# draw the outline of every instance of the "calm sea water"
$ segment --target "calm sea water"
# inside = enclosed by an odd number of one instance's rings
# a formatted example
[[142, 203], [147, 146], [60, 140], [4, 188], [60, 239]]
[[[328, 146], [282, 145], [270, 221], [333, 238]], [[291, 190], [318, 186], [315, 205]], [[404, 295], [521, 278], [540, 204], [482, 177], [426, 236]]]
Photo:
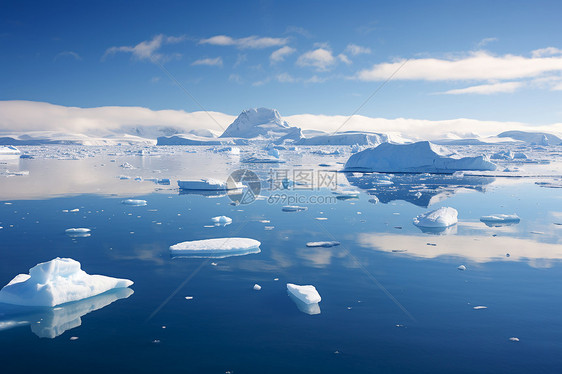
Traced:
[[[230, 197], [180, 193], [175, 188], [174, 178], [222, 175], [241, 167], [255, 170], [265, 182], [271, 170], [309, 168], [300, 158], [279, 166], [239, 164], [217, 154], [178, 154], [167, 157], [99, 156], [78, 160], [21, 160], [12, 168], [31, 171], [29, 175], [3, 178], [0, 185], [0, 284], [7, 284], [17, 273], [25, 273], [35, 264], [58, 257], [70, 257], [80, 261], [85, 272], [133, 279], [132, 291], [117, 291], [61, 307], [28, 310], [0, 304], [0, 365], [2, 373], [28, 372], [87, 373], [111, 372], [152, 373], [437, 373], [560, 372], [562, 368], [562, 225], [562, 190], [539, 187], [532, 178], [490, 178], [451, 180], [441, 176], [395, 177], [394, 188], [379, 183], [380, 177], [338, 174], [338, 183], [364, 187], [358, 199], [334, 200], [331, 189], [262, 191], [265, 198], [246, 205], [231, 205]], [[170, 258], [168, 246], [182, 241], [231, 236], [254, 238], [262, 242], [259, 254], [225, 258]], [[412, 224], [412, 217], [445, 205], [459, 210], [459, 224], [444, 233], [424, 233]], [[303, 314], [287, 294], [286, 283], [313, 284], [321, 295], [320, 315]], [[518, 213], [521, 223], [504, 227], [488, 227], [478, 218], [495, 213]], [[282, 212], [283, 203], [266, 197], [300, 196], [307, 212]], [[172, 186], [116, 178], [122, 174], [172, 178]], [[69, 227], [91, 227], [91, 236], [72, 238], [63, 233]], [[306, 248], [307, 241], [340, 241], [342, 245], [330, 248]], [[232, 217], [232, 225], [211, 228], [210, 218], [219, 215]], [[148, 200], [147, 206], [125, 206], [120, 201], [131, 197]], [[126, 160], [137, 169], [118, 168]], [[256, 283], [263, 287], [259, 292], [251, 289]], [[335, 166], [343, 159], [328, 159]], [[368, 202], [377, 194], [380, 203]], [[456, 270], [463, 263], [467, 271]]]

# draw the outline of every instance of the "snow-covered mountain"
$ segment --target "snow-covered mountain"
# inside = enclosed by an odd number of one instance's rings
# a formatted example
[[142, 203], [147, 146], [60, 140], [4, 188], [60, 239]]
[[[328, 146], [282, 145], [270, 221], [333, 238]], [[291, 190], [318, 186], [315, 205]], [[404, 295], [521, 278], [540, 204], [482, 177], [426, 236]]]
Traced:
[[562, 144], [562, 139], [552, 134], [541, 132], [535, 132], [513, 131], [506, 131], [499, 134], [498, 137], [504, 138], [506, 137], [522, 141], [529, 144], [541, 145], [545, 146], [558, 145]]
[[229, 137], [250, 139], [252, 138], [277, 139], [292, 135], [295, 141], [294, 136], [302, 136], [300, 129], [291, 126], [285, 121], [282, 118], [278, 111], [274, 109], [262, 108], [255, 108], [245, 110], [239, 115], [233, 123], [229, 125], [220, 138], [231, 138]]

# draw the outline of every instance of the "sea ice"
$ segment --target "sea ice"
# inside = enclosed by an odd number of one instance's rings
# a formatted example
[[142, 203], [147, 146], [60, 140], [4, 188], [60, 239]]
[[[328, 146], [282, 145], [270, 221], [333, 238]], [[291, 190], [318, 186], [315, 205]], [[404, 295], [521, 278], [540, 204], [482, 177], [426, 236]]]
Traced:
[[254, 284], [253, 289], [254, 290], [259, 291], [263, 288], [258, 284]]
[[91, 231], [91, 229], [87, 228], [68, 228], [70, 229], [66, 229], [65, 232], [67, 234], [79, 234], [90, 233]]
[[181, 242], [169, 247], [170, 252], [173, 256], [186, 257], [220, 258], [258, 253], [261, 251], [259, 247], [262, 243], [253, 239], [232, 237], [234, 238], [219, 238]]
[[482, 216], [479, 220], [489, 226], [499, 226], [503, 225], [516, 224], [520, 222], [520, 218], [515, 214], [492, 214], [494, 215]]
[[342, 200], [351, 199], [355, 199], [359, 197], [360, 193], [359, 191], [353, 190], [338, 190], [331, 192], [336, 195], [337, 195], [336, 198]]
[[29, 270], [29, 274], [19, 274], [0, 290], [0, 302], [26, 306], [52, 306], [80, 300], [101, 294], [112, 289], [129, 287], [133, 284], [132, 280], [115, 278], [99, 275], [90, 275], [83, 271], [79, 262], [69, 258], [56, 258], [50, 261], [38, 264]]
[[456, 268], [459, 270], [464, 271], [468, 268], [464, 265], [461, 265]]
[[134, 199], [127, 199], [122, 201], [122, 204], [136, 206], [145, 206], [147, 205], [147, 201], [146, 200]]
[[211, 218], [211, 219], [215, 225], [227, 225], [232, 223], [232, 219], [230, 217], [224, 216], [219, 216]]
[[288, 212], [292, 212], [305, 211], [309, 208], [306, 207], [296, 206], [283, 206], [282, 209], [282, 211]]
[[368, 172], [392, 172], [415, 173], [444, 173], [448, 174], [460, 170], [479, 170], [490, 171], [496, 169], [496, 165], [486, 160], [483, 156], [458, 158], [454, 158], [443, 148], [425, 141], [409, 144], [399, 144], [383, 143], [374, 148], [370, 148], [352, 155], [345, 165], [345, 170], [349, 171]]
[[304, 286], [288, 283], [287, 284], [287, 288], [288, 292], [304, 303], [309, 304], [319, 303], [321, 300], [321, 298], [315, 287], [311, 285], [302, 285]]
[[340, 245], [340, 242], [334, 241], [321, 241], [319, 242], [310, 242], [306, 243], [306, 246], [309, 247], [331, 247]]
[[456, 209], [449, 207], [444, 207], [419, 215], [414, 218], [413, 222], [416, 226], [430, 228], [443, 228], [451, 226], [456, 224], [457, 222], [458, 213]]
[[234, 190], [243, 188], [242, 184], [236, 182], [232, 183], [228, 183], [214, 179], [201, 179], [197, 180], [177, 180], [178, 185], [181, 190], [191, 190], [214, 191], [219, 191]]

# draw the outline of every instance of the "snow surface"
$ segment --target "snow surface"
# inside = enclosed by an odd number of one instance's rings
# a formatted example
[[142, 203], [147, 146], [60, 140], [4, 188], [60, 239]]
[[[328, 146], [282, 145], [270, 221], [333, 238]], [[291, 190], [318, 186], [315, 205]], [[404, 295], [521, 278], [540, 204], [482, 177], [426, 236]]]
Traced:
[[26, 306], [53, 306], [80, 300], [101, 294], [112, 289], [129, 287], [133, 284], [132, 280], [115, 278], [99, 275], [90, 275], [83, 271], [79, 262], [69, 258], [56, 258], [50, 261], [38, 264], [29, 270], [29, 274], [19, 274], [0, 290], [0, 302]]
[[239, 189], [243, 187], [240, 183], [232, 184], [227, 184], [226, 182], [214, 179], [208, 178], [210, 179], [204, 178], [205, 179], [193, 180], [178, 180], [177, 182], [180, 189], [185, 190], [194, 190], [213, 191], [217, 191], [234, 190]]
[[256, 240], [248, 238], [243, 238], [234, 237], [230, 238], [220, 238], [200, 240], [188, 241], [178, 243], [169, 247], [171, 254], [175, 256], [204, 257], [222, 257], [235, 256], [258, 253], [262, 250], [258, 247], [262, 244]]
[[446, 150], [427, 141], [423, 141], [411, 144], [396, 144], [384, 143], [374, 148], [367, 149], [351, 156], [345, 165], [346, 171], [375, 172], [432, 173], [453, 173], [460, 170], [496, 170], [496, 165], [488, 161], [482, 156], [458, 158], [450, 157], [450, 154], [446, 154]]
[[311, 285], [298, 285], [290, 283], [287, 283], [287, 291], [294, 296], [299, 300], [306, 304], [313, 304], [321, 302], [321, 298], [315, 287]]
[[419, 215], [414, 218], [413, 222], [416, 226], [430, 228], [443, 228], [451, 226], [456, 224], [457, 222], [458, 213], [456, 209], [449, 207], [444, 207]]

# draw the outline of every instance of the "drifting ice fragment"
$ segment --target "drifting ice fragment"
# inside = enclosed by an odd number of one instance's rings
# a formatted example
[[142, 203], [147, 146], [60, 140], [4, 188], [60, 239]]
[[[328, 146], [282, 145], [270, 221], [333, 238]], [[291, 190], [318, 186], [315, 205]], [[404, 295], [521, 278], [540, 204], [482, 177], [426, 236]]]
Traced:
[[177, 180], [178, 185], [181, 190], [196, 190], [213, 191], [217, 191], [234, 190], [243, 188], [243, 185], [237, 182], [233, 183], [228, 183], [214, 179], [201, 179], [197, 180]]
[[461, 265], [457, 267], [458, 270], [465, 271], [467, 269], [465, 265]]
[[519, 338], [515, 337], [510, 337], [509, 340], [513, 342], [518, 342], [520, 341]]
[[122, 201], [122, 204], [136, 206], [145, 206], [147, 205], [147, 201], [146, 200], [132, 199], [127, 199]]
[[246, 238], [221, 238], [201, 240], [189, 241], [182, 242], [171, 246], [169, 249], [172, 256], [181, 257], [216, 258], [223, 258], [233, 256], [238, 256], [257, 253], [261, 251], [259, 247], [262, 244], [257, 240]]
[[306, 243], [306, 246], [309, 247], [331, 247], [340, 245], [340, 242], [334, 241], [321, 241], [319, 242], [310, 242]]
[[472, 308], [475, 310], [487, 309], [487, 307], [485, 306], [476, 306]]
[[479, 220], [484, 223], [488, 226], [494, 227], [495, 226], [504, 226], [508, 225], [517, 224], [520, 222], [520, 218], [515, 214], [493, 214], [495, 215], [483, 216]]
[[216, 226], [224, 225], [224, 226], [232, 223], [232, 219], [230, 217], [224, 216], [217, 216], [212, 218], [211, 219]]
[[296, 206], [283, 206], [282, 209], [282, 211], [288, 212], [292, 212], [305, 211], [309, 208], [306, 207]]
[[360, 193], [359, 191], [351, 190], [341, 190], [339, 191], [333, 191], [332, 193], [336, 195], [337, 195], [336, 198], [341, 200], [350, 199], [355, 199], [359, 197]]
[[436, 210], [426, 213], [417, 216], [413, 221], [414, 225], [419, 227], [434, 228], [443, 228], [457, 224], [458, 213], [456, 209], [449, 207], [443, 207]]
[[256, 284], [253, 286], [253, 290], [260, 291], [262, 287], [258, 284]]
[[91, 231], [91, 229], [87, 228], [68, 228], [70, 229], [66, 229], [65, 232], [67, 234], [83, 234], [90, 233]]
[[321, 312], [319, 305], [321, 298], [314, 286], [309, 285], [305, 286], [301, 286], [293, 284], [288, 283], [287, 288], [289, 296], [295, 303], [298, 309], [304, 313], [311, 315], [320, 314]]
[[112, 289], [129, 287], [133, 284], [132, 280], [115, 278], [99, 275], [90, 275], [81, 270], [79, 262], [69, 258], [56, 258], [50, 261], [38, 264], [29, 270], [29, 274], [19, 274], [0, 290], [0, 302], [28, 306], [52, 306], [80, 300], [101, 294]]

